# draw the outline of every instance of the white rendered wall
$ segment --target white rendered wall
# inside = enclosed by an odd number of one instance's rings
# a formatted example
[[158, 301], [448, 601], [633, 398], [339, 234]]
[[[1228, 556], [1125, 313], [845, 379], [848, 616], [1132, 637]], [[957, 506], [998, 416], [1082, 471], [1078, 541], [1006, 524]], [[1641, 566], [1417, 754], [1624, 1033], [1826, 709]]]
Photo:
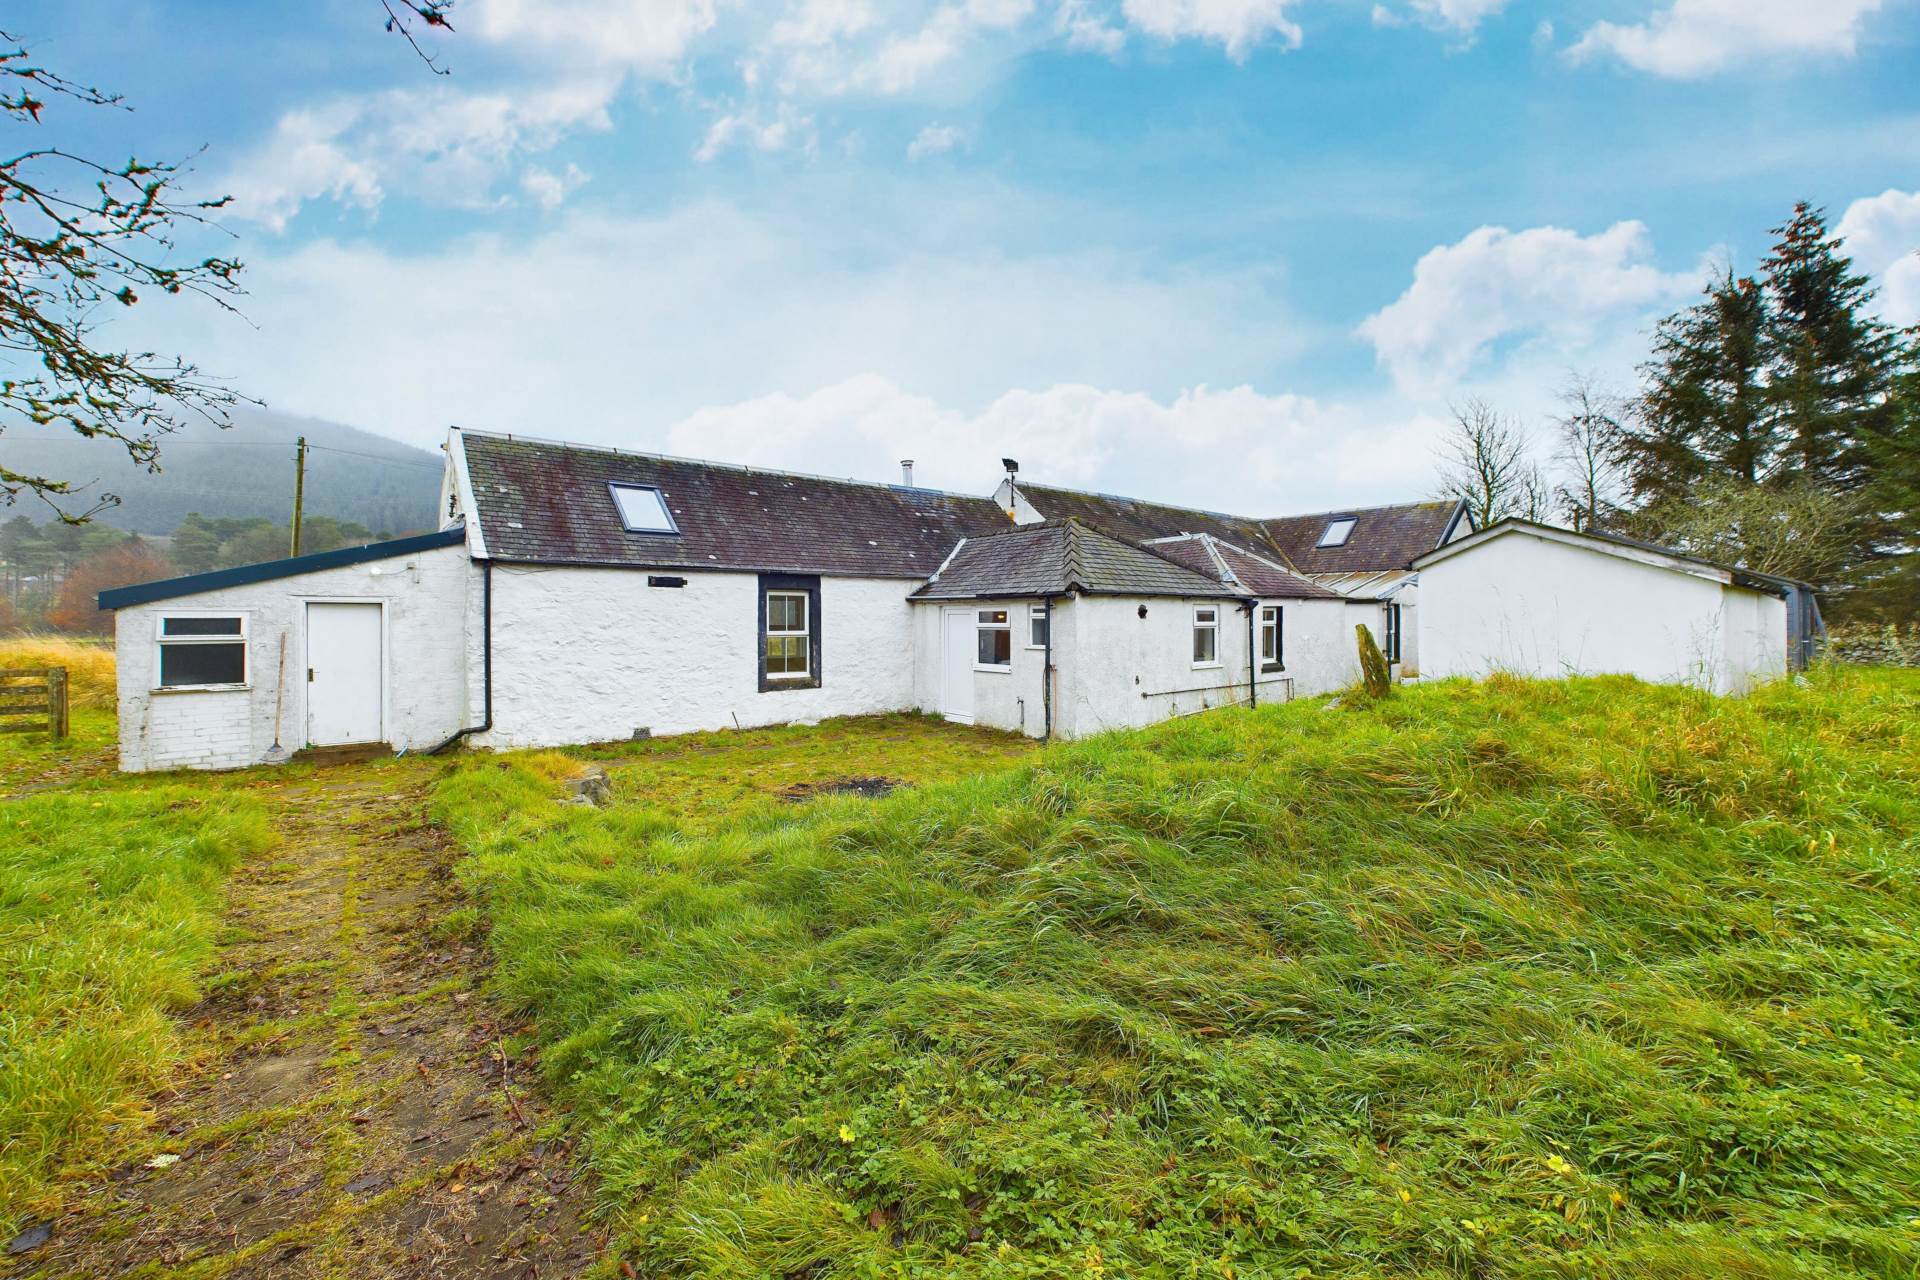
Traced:
[[[902, 710], [916, 704], [912, 612], [906, 600], [917, 580], [823, 577], [821, 587], [821, 687], [759, 690], [759, 579], [752, 573], [667, 571], [687, 580], [682, 588], [649, 587], [645, 570], [496, 565], [493, 570], [494, 730], [473, 739], [475, 745], [500, 747], [546, 746], [625, 739], [641, 728], [657, 735]], [[474, 644], [470, 666], [474, 705], [480, 706], [479, 596], [468, 605]]]
[[[462, 725], [466, 709], [462, 686], [462, 606], [474, 569], [463, 546], [452, 546], [120, 609], [116, 620], [121, 768], [131, 772], [173, 768], [230, 768], [262, 763], [274, 740], [281, 637], [286, 641], [284, 705], [280, 708], [280, 742], [290, 752], [306, 742], [305, 605], [309, 599], [379, 601], [386, 605], [383, 717], [386, 740], [398, 750], [436, 745]], [[156, 690], [156, 620], [167, 613], [240, 612], [248, 617], [248, 683], [243, 689]]]
[[[1284, 607], [1285, 632], [1284, 655], [1287, 676], [1292, 677], [1294, 697], [1309, 697], [1345, 688], [1359, 680], [1358, 649], [1350, 613], [1358, 610], [1341, 600], [1276, 600], [1263, 603]], [[1378, 606], [1369, 624], [1377, 629]]]
[[[1238, 602], [1091, 596], [1074, 601], [1075, 620], [1070, 645], [1056, 654], [1061, 700], [1057, 723], [1063, 736], [1080, 737], [1110, 729], [1141, 726], [1177, 715], [1246, 701], [1248, 674], [1247, 618]], [[1220, 620], [1217, 648], [1220, 666], [1196, 668], [1192, 662], [1193, 611], [1196, 605], [1218, 607]], [[1283, 686], [1268, 686], [1275, 696], [1282, 696]]]
[[[977, 641], [977, 612], [985, 610], [1004, 610], [1009, 614], [1011, 646], [1010, 671], [982, 670], [975, 661], [973, 724], [1043, 737], [1046, 729], [1043, 676], [1047, 650], [1030, 646], [1029, 608], [1037, 602], [1027, 599], [976, 601], [926, 601], [913, 604], [913, 629], [915, 649], [914, 705], [930, 714], [942, 713], [944, 614], [950, 610], [963, 613], [969, 620], [968, 640]], [[1064, 635], [1071, 636], [1073, 604], [1056, 600], [1052, 618], [1056, 656]]]
[[[1541, 677], [1606, 673], [1630, 674], [1654, 682], [1691, 684], [1718, 692], [1733, 692], [1785, 671], [1785, 603], [1754, 604], [1755, 593], [1682, 572], [1522, 534], [1508, 534], [1421, 568], [1422, 659], [1425, 676], [1483, 676], [1496, 670]], [[1780, 639], [1772, 643], [1763, 633], [1776, 625]]]

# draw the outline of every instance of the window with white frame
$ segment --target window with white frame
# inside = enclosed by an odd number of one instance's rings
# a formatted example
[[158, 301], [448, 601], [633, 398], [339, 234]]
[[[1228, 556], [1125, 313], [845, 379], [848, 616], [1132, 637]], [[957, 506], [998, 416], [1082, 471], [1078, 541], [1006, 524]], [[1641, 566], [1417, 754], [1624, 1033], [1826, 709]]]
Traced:
[[1357, 523], [1356, 518], [1343, 517], [1329, 521], [1316, 545], [1321, 548], [1339, 547], [1347, 543]]
[[977, 612], [977, 667], [996, 670], [1011, 670], [1011, 645], [1010, 612], [1004, 609], [985, 609]]
[[807, 592], [774, 590], [766, 593], [766, 675], [769, 680], [793, 680], [809, 678], [811, 674], [811, 632], [809, 614], [809, 596]]
[[1048, 607], [1044, 604], [1032, 604], [1029, 609], [1029, 635], [1028, 648], [1045, 649], [1048, 644], [1049, 614]]
[[166, 614], [157, 620], [157, 687], [175, 689], [233, 686], [247, 684], [247, 620], [245, 614]]
[[1219, 609], [1215, 606], [1196, 606], [1193, 611], [1192, 646], [1192, 663], [1194, 667], [1212, 667], [1220, 665], [1218, 654]]
[[1284, 652], [1283, 611], [1282, 606], [1261, 606], [1259, 618], [1260, 651], [1262, 669], [1271, 671], [1284, 670]]

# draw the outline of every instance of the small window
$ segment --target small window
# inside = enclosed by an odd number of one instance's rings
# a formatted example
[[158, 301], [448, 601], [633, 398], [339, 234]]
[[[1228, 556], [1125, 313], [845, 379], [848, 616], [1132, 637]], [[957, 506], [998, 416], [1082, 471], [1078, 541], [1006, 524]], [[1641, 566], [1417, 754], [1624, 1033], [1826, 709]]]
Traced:
[[199, 688], [243, 685], [247, 682], [246, 623], [245, 615], [173, 615], [160, 617], [158, 628], [157, 686], [161, 688]]
[[791, 680], [808, 678], [811, 674], [811, 634], [809, 620], [809, 595], [804, 591], [769, 591], [766, 600], [766, 673], [769, 680]]
[[1356, 518], [1346, 517], [1330, 521], [1316, 545], [1321, 548], [1339, 547], [1347, 543], [1357, 523]]
[[663, 493], [657, 487], [614, 483], [609, 487], [624, 527], [629, 532], [677, 534], [677, 528], [667, 507]]
[[1271, 671], [1284, 670], [1283, 608], [1279, 606], [1261, 606], [1259, 625], [1262, 669]]
[[1384, 656], [1389, 663], [1399, 663], [1401, 659], [1401, 636], [1402, 628], [1401, 605], [1397, 603], [1390, 603], [1385, 606], [1384, 628], [1385, 634]]
[[1194, 608], [1192, 640], [1193, 663], [1194, 667], [1206, 667], [1219, 666], [1218, 647], [1219, 612], [1217, 607], [1205, 606]]
[[1030, 605], [1029, 618], [1029, 637], [1028, 648], [1045, 649], [1048, 644], [1049, 613], [1046, 604]]
[[1008, 610], [979, 610], [977, 616], [977, 667], [1007, 670], [1011, 667], [1011, 644], [1010, 615]]

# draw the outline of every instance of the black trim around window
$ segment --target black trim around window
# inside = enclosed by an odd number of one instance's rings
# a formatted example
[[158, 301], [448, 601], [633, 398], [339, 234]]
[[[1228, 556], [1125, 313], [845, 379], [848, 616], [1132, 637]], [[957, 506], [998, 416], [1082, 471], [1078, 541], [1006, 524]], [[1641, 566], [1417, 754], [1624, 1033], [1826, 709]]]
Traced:
[[[765, 573], [758, 575], [756, 664], [759, 690], [764, 692], [821, 687], [822, 666], [821, 637], [821, 578], [817, 575], [805, 575]], [[767, 667], [767, 595], [775, 591], [804, 592], [808, 597], [809, 675], [804, 678], [770, 678]]]

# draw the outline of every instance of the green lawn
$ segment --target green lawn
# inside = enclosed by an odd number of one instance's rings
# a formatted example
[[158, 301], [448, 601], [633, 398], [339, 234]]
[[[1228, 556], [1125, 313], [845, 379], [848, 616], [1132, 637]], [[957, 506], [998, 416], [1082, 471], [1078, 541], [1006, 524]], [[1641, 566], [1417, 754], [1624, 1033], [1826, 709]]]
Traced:
[[[148, 1095], [186, 1048], [182, 1031], [169, 1015], [196, 999], [195, 980], [211, 958], [220, 913], [222, 877], [239, 857], [267, 846], [270, 832], [262, 808], [245, 795], [177, 784], [125, 781], [41, 791], [0, 801], [0, 1243], [31, 1215], [54, 1207], [52, 1180], [60, 1168], [111, 1154]], [[0, 777], [42, 776], [64, 749], [55, 743], [12, 741], [0, 756]]]
[[[466, 760], [440, 784], [436, 807], [472, 852], [462, 868], [488, 916], [500, 994], [537, 1020], [549, 1082], [576, 1110], [627, 1260], [644, 1276], [1915, 1276], [1920, 1260], [1920, 674], [1832, 670], [1734, 702], [1616, 679], [1406, 688], [1377, 708], [1299, 704], [1223, 712], [1011, 759], [1011, 749], [926, 762], [957, 739], [910, 719], [878, 756], [845, 724], [821, 727], [842, 754], [813, 764], [807, 731], [670, 740], [615, 759], [616, 806], [597, 812], [554, 803], [570, 761], [556, 754]], [[781, 805], [768, 794], [806, 774], [879, 773], [928, 783], [887, 797]]]

